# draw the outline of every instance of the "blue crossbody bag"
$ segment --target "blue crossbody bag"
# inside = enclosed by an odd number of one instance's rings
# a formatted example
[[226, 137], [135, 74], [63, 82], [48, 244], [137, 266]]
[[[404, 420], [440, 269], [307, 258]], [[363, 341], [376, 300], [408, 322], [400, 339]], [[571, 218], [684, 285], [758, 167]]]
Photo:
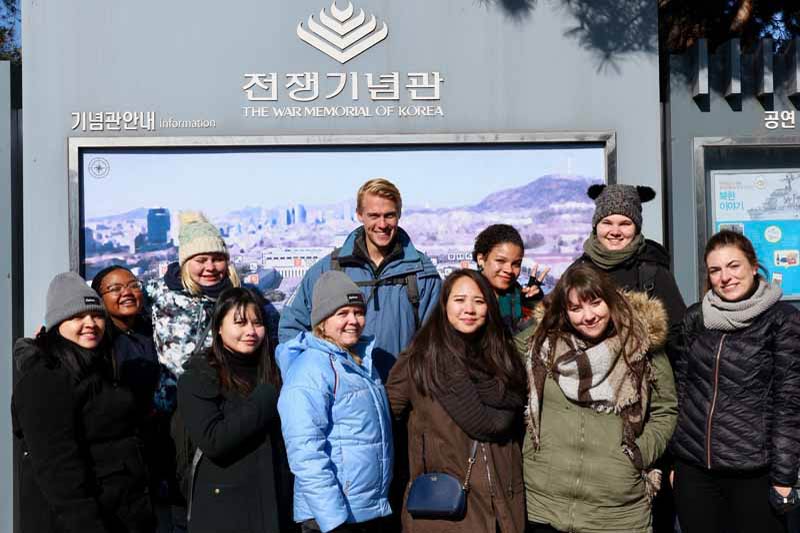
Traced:
[[464, 517], [466, 510], [466, 497], [469, 490], [469, 482], [472, 469], [476, 459], [478, 442], [474, 441], [468, 462], [465, 478], [463, 484], [456, 478], [449, 474], [437, 472], [428, 472], [425, 457], [425, 441], [423, 433], [422, 443], [423, 474], [415, 478], [409, 490], [406, 505], [406, 509], [413, 518], [458, 520]]

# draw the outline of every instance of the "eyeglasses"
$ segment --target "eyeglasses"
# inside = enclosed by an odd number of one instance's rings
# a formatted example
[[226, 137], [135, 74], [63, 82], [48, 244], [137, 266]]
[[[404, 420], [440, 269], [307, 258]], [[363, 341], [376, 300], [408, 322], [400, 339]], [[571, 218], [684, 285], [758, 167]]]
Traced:
[[122, 292], [126, 288], [132, 291], [140, 292], [143, 287], [143, 283], [138, 280], [134, 280], [126, 284], [113, 284], [107, 287], [105, 291], [101, 292], [101, 296], [110, 293], [114, 294], [118, 294]]

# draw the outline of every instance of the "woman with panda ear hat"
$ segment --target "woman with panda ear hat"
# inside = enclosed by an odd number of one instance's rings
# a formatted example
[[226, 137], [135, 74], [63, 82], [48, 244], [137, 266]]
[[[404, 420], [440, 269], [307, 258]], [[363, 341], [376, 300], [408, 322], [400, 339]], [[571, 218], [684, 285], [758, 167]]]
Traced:
[[[583, 244], [584, 254], [576, 262], [590, 263], [609, 274], [619, 287], [626, 291], [645, 292], [651, 297], [660, 300], [667, 313], [669, 332], [665, 349], [671, 363], [675, 364], [671, 346], [678, 337], [686, 306], [670, 269], [671, 264], [669, 252], [659, 243], [645, 238], [641, 233], [642, 221], [642, 203], [655, 199], [656, 193], [652, 188], [645, 186], [596, 184], [589, 187], [587, 194], [597, 204], [592, 219], [592, 232]], [[674, 512], [670, 485], [664, 482], [653, 503], [653, 532], [661, 533], [674, 531]], [[669, 471], [669, 458], [663, 458], [656, 466], [664, 471]]]
[[686, 310], [686, 306], [671, 272], [669, 252], [659, 243], [645, 238], [641, 233], [642, 219], [642, 203], [655, 199], [655, 190], [646, 186], [596, 184], [588, 188], [587, 195], [595, 201], [596, 207], [592, 220], [593, 231], [583, 244], [584, 253], [577, 262], [588, 262], [607, 272], [622, 289], [643, 292], [660, 300], [666, 309], [671, 334], [682, 320]]

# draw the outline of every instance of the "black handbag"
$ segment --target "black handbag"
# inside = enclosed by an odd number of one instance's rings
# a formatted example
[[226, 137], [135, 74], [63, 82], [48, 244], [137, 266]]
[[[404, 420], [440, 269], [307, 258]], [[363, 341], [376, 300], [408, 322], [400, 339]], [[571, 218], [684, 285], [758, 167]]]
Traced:
[[469, 491], [469, 482], [472, 469], [476, 459], [478, 442], [474, 440], [468, 463], [465, 478], [463, 484], [452, 475], [438, 472], [427, 472], [425, 457], [425, 442], [423, 434], [422, 446], [423, 474], [415, 478], [410, 487], [406, 503], [406, 509], [413, 518], [458, 520], [464, 517], [466, 510], [466, 496]]

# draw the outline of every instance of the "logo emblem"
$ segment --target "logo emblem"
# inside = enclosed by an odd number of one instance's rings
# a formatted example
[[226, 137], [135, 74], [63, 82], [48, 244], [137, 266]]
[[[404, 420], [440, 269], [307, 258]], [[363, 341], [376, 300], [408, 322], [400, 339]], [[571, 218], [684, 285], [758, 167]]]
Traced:
[[110, 165], [108, 161], [104, 158], [97, 157], [89, 161], [88, 168], [89, 174], [95, 178], [100, 179], [105, 178], [109, 174], [110, 170]]
[[308, 28], [303, 27], [303, 22], [299, 23], [296, 32], [298, 36], [303, 41], [343, 64], [377, 44], [388, 36], [388, 27], [384, 21], [379, 30], [375, 15], [371, 15], [368, 22], [363, 9], [359, 9], [359, 15], [354, 15], [353, 3], [349, 2], [347, 8], [340, 10], [336, 5], [336, 0], [332, 0], [329, 16], [323, 7], [319, 14], [319, 23], [315, 20], [312, 14], [308, 19]]

